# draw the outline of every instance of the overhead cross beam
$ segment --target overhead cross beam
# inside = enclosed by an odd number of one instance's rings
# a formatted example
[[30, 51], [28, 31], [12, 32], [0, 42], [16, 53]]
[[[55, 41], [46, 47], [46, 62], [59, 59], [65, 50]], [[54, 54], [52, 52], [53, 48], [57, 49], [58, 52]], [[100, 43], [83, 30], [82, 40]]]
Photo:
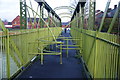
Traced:
[[64, 12], [57, 15], [60, 15], [58, 16], [67, 15], [72, 16], [72, 14], [70, 13]]
[[76, 8], [69, 6], [61, 6], [54, 8], [54, 11], [62, 9], [66, 9], [73, 10]]
[[39, 2], [39, 4], [41, 7], [43, 3], [44, 5], [44, 7], [47, 11], [52, 13], [52, 15], [53, 15], [58, 19], [61, 21], [61, 20], [57, 14], [56, 15], [55, 10], [52, 9], [45, 1], [46, 0], [35, 0], [38, 4]]
[[71, 18], [71, 16], [70, 16], [62, 16], [59, 18], [66, 18], [64, 17]]

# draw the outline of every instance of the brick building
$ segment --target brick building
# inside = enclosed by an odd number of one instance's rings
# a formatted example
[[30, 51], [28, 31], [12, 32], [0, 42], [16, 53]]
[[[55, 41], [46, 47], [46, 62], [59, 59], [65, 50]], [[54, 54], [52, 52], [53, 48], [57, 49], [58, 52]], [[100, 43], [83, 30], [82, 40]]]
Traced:
[[[28, 24], [27, 28], [29, 29], [36, 28], [40, 28], [41, 27], [38, 22], [39, 20], [39, 18], [33, 19], [35, 18], [28, 18], [27, 21], [27, 26]], [[20, 29], [20, 16], [19, 15], [12, 21], [12, 25], [13, 29]], [[48, 19], [46, 18], [43, 19], [47, 22], [48, 22]], [[45, 27], [46, 27], [46, 25], [42, 26]]]
[[17, 29], [15, 28], [19, 29], [20, 27], [20, 16], [18, 15], [14, 20], [13, 18], [12, 25], [13, 29]]
[[[114, 9], [109, 8], [107, 14], [105, 18], [104, 24], [102, 30], [102, 32], [107, 32], [110, 24], [111, 24], [111, 22], [117, 9], [117, 5], [114, 5]], [[97, 29], [101, 26], [100, 25], [104, 12], [100, 11], [100, 12], [96, 14], [95, 19], [95, 25], [94, 30], [99, 30]], [[120, 23], [118, 20], [118, 18], [115, 23], [111, 32], [113, 34], [117, 34], [119, 29], [118, 26]], [[120, 14], [119, 17], [120, 19]]]

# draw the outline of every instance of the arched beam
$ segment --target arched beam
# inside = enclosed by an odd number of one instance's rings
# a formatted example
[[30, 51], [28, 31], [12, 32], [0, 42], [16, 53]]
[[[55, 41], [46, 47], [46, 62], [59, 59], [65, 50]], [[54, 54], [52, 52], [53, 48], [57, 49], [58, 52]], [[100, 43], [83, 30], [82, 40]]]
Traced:
[[60, 18], [71, 18], [71, 16], [60, 16]]
[[54, 11], [62, 9], [66, 9], [73, 10], [76, 8], [69, 6], [61, 6], [54, 8]]
[[68, 15], [72, 17], [72, 14], [70, 13], [65, 12], [63, 13], [57, 14], [60, 16], [64, 15]]

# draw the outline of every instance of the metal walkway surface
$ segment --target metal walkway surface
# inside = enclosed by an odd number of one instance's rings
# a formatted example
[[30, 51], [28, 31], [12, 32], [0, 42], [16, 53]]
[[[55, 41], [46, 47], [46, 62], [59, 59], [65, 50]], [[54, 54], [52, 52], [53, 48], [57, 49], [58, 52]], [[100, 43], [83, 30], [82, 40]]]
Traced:
[[[40, 60], [38, 59], [31, 64], [27, 69], [20, 74], [17, 78], [34, 78], [32, 79], [37, 78], [86, 78], [86, 76], [85, 72], [83, 68], [83, 66], [80, 59], [75, 58], [76, 52], [76, 50], [68, 50], [69, 54], [69, 56], [67, 59], [66, 54], [66, 49], [65, 51], [64, 49], [62, 54], [63, 54], [62, 58], [63, 56], [62, 61], [64, 63], [60, 64], [59, 61], [60, 60], [59, 56], [45, 55], [44, 58], [44, 64], [42, 65], [40, 64]], [[70, 34], [68, 33], [63, 33], [62, 35], [65, 37], [70, 37]], [[72, 41], [69, 41], [70, 46], [72, 43], [73, 45]]]

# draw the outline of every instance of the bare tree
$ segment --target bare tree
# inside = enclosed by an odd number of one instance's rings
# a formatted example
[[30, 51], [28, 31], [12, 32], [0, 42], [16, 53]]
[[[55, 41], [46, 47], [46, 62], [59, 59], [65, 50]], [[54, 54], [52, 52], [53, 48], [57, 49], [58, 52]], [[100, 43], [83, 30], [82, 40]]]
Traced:
[[6, 19], [3, 20], [3, 21], [6, 26], [8, 24], [8, 20]]
[[[77, 5], [79, 0], [70, 0], [70, 6], [74, 8], [76, 8]], [[72, 13], [75, 11], [72, 9], [69, 10], [71, 14]]]
[[74, 7], [75, 8], [79, 0], [71, 0], [71, 3], [70, 3], [72, 7]]

